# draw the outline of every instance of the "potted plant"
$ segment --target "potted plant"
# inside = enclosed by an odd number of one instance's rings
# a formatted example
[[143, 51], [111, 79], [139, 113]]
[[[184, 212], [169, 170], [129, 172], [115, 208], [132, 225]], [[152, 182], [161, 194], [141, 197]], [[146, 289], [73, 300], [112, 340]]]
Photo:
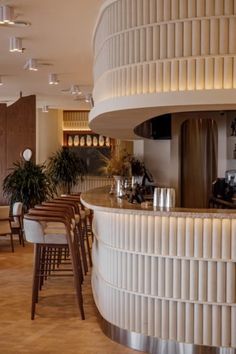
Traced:
[[70, 194], [72, 187], [75, 186], [79, 179], [83, 178], [87, 172], [87, 168], [85, 162], [80, 158], [78, 156], [75, 151], [70, 148], [66, 147], [62, 147], [50, 157], [47, 166], [47, 170], [52, 182], [56, 189], [62, 191], [63, 193]]
[[16, 202], [22, 202], [24, 207], [25, 212], [36, 204], [40, 203], [53, 196], [53, 189], [50, 183], [50, 181], [46, 173], [44, 165], [39, 165], [32, 161], [26, 161], [22, 160], [15, 163], [9, 174], [4, 178], [3, 185], [3, 194], [9, 199], [11, 206]]

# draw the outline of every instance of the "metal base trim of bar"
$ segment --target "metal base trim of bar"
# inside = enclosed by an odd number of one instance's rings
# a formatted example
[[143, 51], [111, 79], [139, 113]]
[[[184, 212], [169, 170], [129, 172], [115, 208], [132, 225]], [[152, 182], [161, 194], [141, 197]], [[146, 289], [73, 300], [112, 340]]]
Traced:
[[121, 344], [129, 347], [136, 350], [151, 354], [236, 354], [236, 349], [219, 347], [215, 347], [196, 345], [184, 343], [175, 342], [175, 341], [162, 340], [156, 337], [152, 337], [122, 329], [106, 321], [99, 312], [101, 319], [101, 327], [105, 335], [106, 335], [111, 339]]

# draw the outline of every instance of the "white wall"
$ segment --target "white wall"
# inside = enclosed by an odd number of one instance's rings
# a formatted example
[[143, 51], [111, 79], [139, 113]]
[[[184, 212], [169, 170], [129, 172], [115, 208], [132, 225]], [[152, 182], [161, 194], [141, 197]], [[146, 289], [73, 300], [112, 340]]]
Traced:
[[42, 163], [46, 161], [50, 155], [54, 152], [62, 145], [63, 139], [62, 123], [63, 119], [63, 110], [50, 109], [48, 113], [43, 113], [41, 109], [38, 109], [37, 113], [36, 122], [36, 163]]

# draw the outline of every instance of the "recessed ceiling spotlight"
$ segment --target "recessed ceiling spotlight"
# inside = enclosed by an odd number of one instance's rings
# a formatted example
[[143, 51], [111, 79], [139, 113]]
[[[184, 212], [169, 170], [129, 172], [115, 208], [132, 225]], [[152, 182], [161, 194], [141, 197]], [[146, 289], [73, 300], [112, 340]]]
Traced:
[[29, 58], [24, 66], [24, 69], [32, 71], [38, 71], [38, 64], [37, 59], [30, 58], [30, 60]]
[[0, 86], [2, 86], [3, 85], [2, 78], [0, 75]]
[[57, 75], [58, 74], [52, 73], [50, 74], [49, 75], [49, 84], [52, 85], [57, 85], [59, 82]]
[[9, 51], [12, 52], [21, 52], [21, 53], [23, 52], [22, 43], [22, 39], [17, 37], [10, 37], [10, 46]]
[[46, 105], [42, 107], [42, 112], [44, 113], [48, 113], [49, 111], [49, 107], [50, 106]]
[[15, 20], [14, 12], [14, 8], [10, 6], [6, 5], [2, 5], [1, 7], [0, 5], [0, 25], [3, 26], [22, 26], [20, 27], [30, 26], [30, 22], [26, 21], [19, 21]]

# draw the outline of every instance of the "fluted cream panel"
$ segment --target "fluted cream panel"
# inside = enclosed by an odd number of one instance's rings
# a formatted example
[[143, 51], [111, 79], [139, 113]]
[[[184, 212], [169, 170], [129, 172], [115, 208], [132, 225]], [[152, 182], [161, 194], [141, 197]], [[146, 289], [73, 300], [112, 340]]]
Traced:
[[[106, 99], [133, 95], [164, 92], [198, 90], [231, 89], [236, 87], [234, 66], [236, 51], [235, 33], [236, 29], [236, 0], [115, 0], [105, 5], [98, 21], [94, 36], [94, 95], [95, 103]], [[150, 79], [155, 82], [159, 77], [155, 76], [160, 68], [160, 63], [163, 70], [160, 83], [150, 84]], [[183, 58], [186, 58], [186, 75], [183, 79], [181, 74], [185, 74], [182, 70]], [[132, 74], [134, 66], [138, 76]], [[142, 78], [145, 73], [149, 72], [149, 76]], [[154, 76], [150, 74], [156, 68]]]
[[95, 242], [93, 248], [93, 286], [97, 305], [104, 318], [118, 327], [144, 334], [168, 340], [173, 340], [202, 345], [228, 347], [236, 348], [235, 332], [236, 328], [236, 220], [224, 218], [191, 216], [142, 215], [133, 213], [95, 211], [93, 228], [95, 236]]

